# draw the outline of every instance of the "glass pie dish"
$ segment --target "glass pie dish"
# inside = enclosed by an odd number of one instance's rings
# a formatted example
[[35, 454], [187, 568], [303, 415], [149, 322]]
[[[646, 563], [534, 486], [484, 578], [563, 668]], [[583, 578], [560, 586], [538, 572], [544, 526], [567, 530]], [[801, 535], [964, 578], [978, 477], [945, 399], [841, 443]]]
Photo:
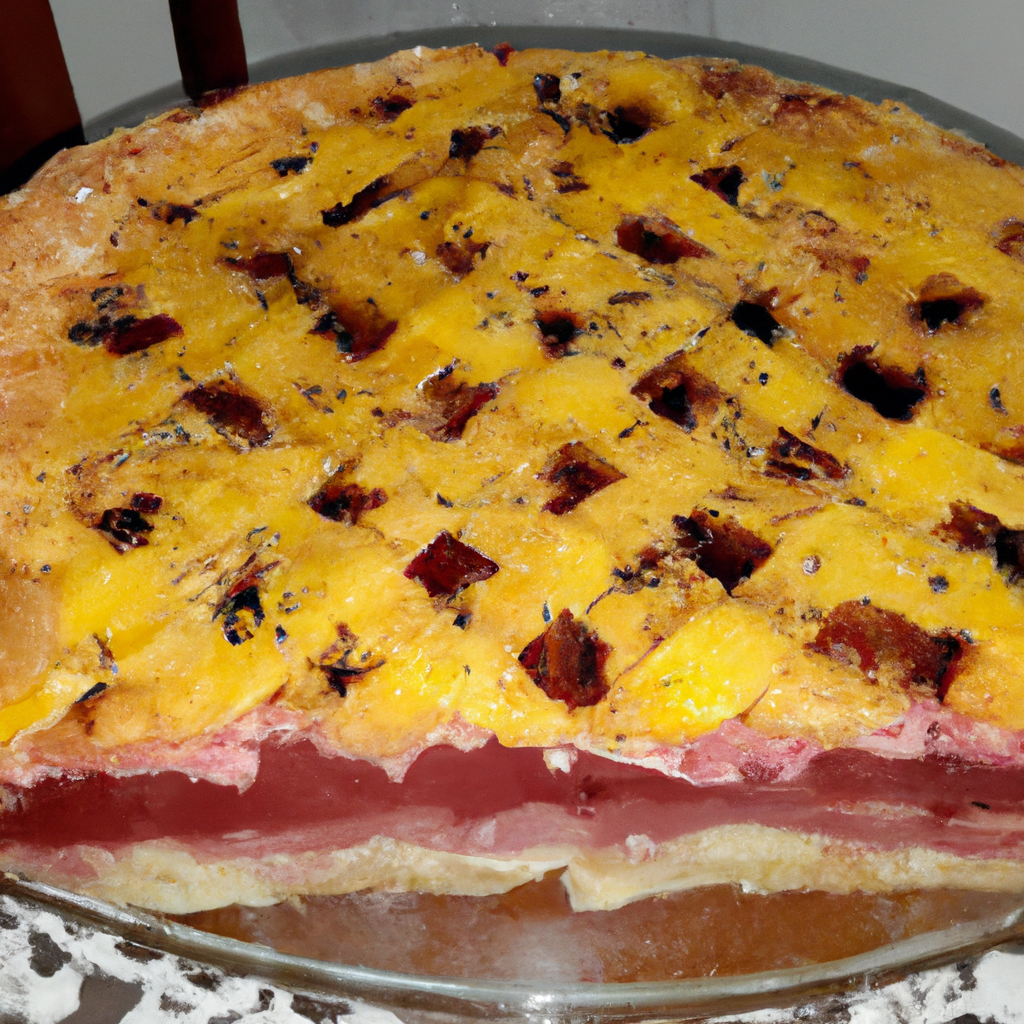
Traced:
[[[667, 964], [663, 979], [643, 974], [644, 980], [587, 981], [587, 971], [580, 978], [551, 978], [526, 959], [516, 975], [503, 979], [422, 974], [392, 966], [350, 966], [333, 960], [321, 938], [327, 909], [309, 902], [294, 933], [306, 932], [306, 946], [267, 923], [266, 911], [193, 916], [186, 920], [157, 919], [33, 883], [8, 880], [7, 892], [86, 919], [129, 939], [237, 970], [247, 971], [291, 987], [319, 990], [362, 999], [405, 1015], [430, 1012], [458, 1019], [505, 1017], [510, 1019], [550, 1018], [603, 1020], [695, 1016], [786, 1003], [810, 994], [834, 991], [868, 978], [874, 980], [965, 955], [1022, 934], [1024, 901], [1019, 897], [962, 898], [938, 893], [929, 906], [904, 900], [901, 908], [911, 925], [877, 933], [876, 948], [831, 956], [823, 941], [816, 955], [779, 949], [760, 959], [752, 956], [726, 965], [710, 962], [696, 969]], [[488, 30], [448, 29], [376, 37], [275, 59], [253, 68], [253, 79], [270, 79], [330, 64], [352, 63], [420, 44], [436, 46], [475, 40], [488, 47], [504, 40], [519, 48], [550, 44], [588, 50], [604, 48], [643, 50], [662, 56], [705, 53], [751, 61], [785, 76], [808, 80], [875, 100], [885, 97], [904, 100], [939, 124], [981, 139], [1001, 156], [1020, 161], [1024, 144], [997, 129], [906, 90], [774, 53], [681, 36], [622, 30], [558, 30], [557, 40], [544, 30], [509, 26]], [[750, 912], [747, 897], [734, 891], [702, 891], [667, 901], [680, 920], [713, 919], [743, 905], [743, 912]], [[788, 897], [795, 932], [800, 920], [817, 920], [823, 933], [833, 907], [827, 902], [811, 908], [812, 893]], [[395, 915], [400, 902], [376, 897], [357, 907], [366, 928]], [[152, 97], [130, 111], [116, 111], [113, 121], [135, 121], [154, 110]], [[499, 915], [516, 921], [531, 915], [512, 898], [498, 908]], [[769, 897], [751, 896], [771, 916]], [[737, 908], [732, 926], [738, 931], [746, 930]], [[283, 906], [278, 914], [286, 917], [294, 908]], [[803, 899], [807, 906], [796, 907], [793, 901]], [[230, 936], [244, 934], [248, 942]]]
[[973, 914], [955, 924], [837, 960], [739, 974], [629, 983], [556, 982], [532, 979], [497, 980], [420, 975], [319, 960], [205, 932], [189, 926], [8, 875], [0, 877], [0, 893], [24, 904], [57, 912], [67, 923], [87, 925], [135, 945], [174, 954], [237, 974], [253, 975], [290, 991], [352, 1000], [389, 1010], [405, 1022], [496, 1020], [523, 1021], [617, 1021], [686, 1020], [768, 1008], [776, 1009], [889, 982], [916, 971], [964, 960], [1001, 944], [1024, 939], [1024, 897], [1005, 897], [973, 901]]

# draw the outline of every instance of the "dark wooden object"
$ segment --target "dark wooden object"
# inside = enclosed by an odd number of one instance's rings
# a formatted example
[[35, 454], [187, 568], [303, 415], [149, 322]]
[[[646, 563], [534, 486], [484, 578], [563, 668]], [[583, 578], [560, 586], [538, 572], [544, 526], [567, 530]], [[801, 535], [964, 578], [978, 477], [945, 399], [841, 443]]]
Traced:
[[62, 149], [85, 141], [78, 109], [48, 0], [0, 0], [0, 195], [21, 185], [52, 155]]
[[231, 89], [247, 84], [248, 72], [245, 49], [236, 0], [170, 0], [170, 11], [184, 90], [189, 97], [198, 102], [205, 93]]
[[[0, 0], [0, 195], [20, 186], [56, 151], [85, 142], [81, 120], [50, 5], [48, 0]], [[184, 90], [197, 103], [207, 93], [237, 88], [248, 83], [247, 60], [236, 0], [168, 0]]]

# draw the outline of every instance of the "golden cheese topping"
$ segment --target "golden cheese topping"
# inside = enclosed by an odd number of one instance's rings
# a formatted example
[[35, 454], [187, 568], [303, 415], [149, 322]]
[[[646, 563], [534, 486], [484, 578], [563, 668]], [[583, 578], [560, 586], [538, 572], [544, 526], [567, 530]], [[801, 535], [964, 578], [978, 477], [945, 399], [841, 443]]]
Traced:
[[403, 756], [469, 725], [512, 745], [575, 745], [631, 755], [686, 743], [736, 717], [764, 736], [799, 736], [833, 747], [890, 724], [922, 698], [1010, 730], [1023, 730], [1024, 574], [1024, 180], [1019, 170], [891, 102], [876, 106], [725, 61], [549, 51], [499, 54], [467, 49], [407, 52], [381, 62], [252, 87], [204, 108], [180, 110], [56, 159], [28, 187], [0, 201], [1, 607], [0, 739], [9, 756], [100, 755], [114, 765], [127, 748], [208, 736], [266, 702], [296, 713], [342, 752], [376, 759]]

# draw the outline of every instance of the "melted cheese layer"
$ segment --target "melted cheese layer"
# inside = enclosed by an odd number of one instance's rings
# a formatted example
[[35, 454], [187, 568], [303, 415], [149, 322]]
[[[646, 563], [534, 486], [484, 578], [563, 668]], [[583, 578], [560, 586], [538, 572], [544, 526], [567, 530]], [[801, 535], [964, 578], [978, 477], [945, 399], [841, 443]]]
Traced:
[[470, 48], [400, 54], [384, 62], [257, 86], [206, 110], [181, 111], [57, 158], [29, 187], [0, 202], [8, 266], [0, 282], [3, 418], [0, 550], [12, 569], [1, 581], [0, 741], [6, 766], [101, 762], [113, 771], [148, 744], [187, 745], [272, 702], [352, 757], [405, 759], [462, 729], [515, 746], [575, 746], [635, 757], [686, 744], [737, 718], [762, 735], [846, 746], [893, 725], [923, 696], [1010, 733], [1022, 730], [1022, 594], [1011, 549], [1024, 523], [1019, 411], [1024, 408], [1024, 361], [1013, 357], [1024, 298], [1013, 226], [1024, 205], [1021, 171], [887, 103], [877, 107], [723, 62], [532, 50], [507, 60]]

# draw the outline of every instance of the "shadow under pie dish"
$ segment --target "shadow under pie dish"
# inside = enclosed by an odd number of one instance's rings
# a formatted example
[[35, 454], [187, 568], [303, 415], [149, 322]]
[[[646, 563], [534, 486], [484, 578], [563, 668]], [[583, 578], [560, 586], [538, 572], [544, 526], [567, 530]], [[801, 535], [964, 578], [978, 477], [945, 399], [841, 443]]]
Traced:
[[1019, 170], [895, 104], [875, 106], [725, 61], [470, 48], [402, 53], [382, 62], [258, 86], [61, 155], [1, 207], [5, 256], [0, 323], [5, 366], [3, 649], [3, 866], [90, 895], [174, 914], [371, 889], [489, 897], [559, 872], [575, 910], [605, 910], [696, 886], [882, 893], [923, 888], [1018, 892], [1024, 887], [1021, 742], [1021, 381], [1012, 346], [1020, 319], [1024, 194]]

